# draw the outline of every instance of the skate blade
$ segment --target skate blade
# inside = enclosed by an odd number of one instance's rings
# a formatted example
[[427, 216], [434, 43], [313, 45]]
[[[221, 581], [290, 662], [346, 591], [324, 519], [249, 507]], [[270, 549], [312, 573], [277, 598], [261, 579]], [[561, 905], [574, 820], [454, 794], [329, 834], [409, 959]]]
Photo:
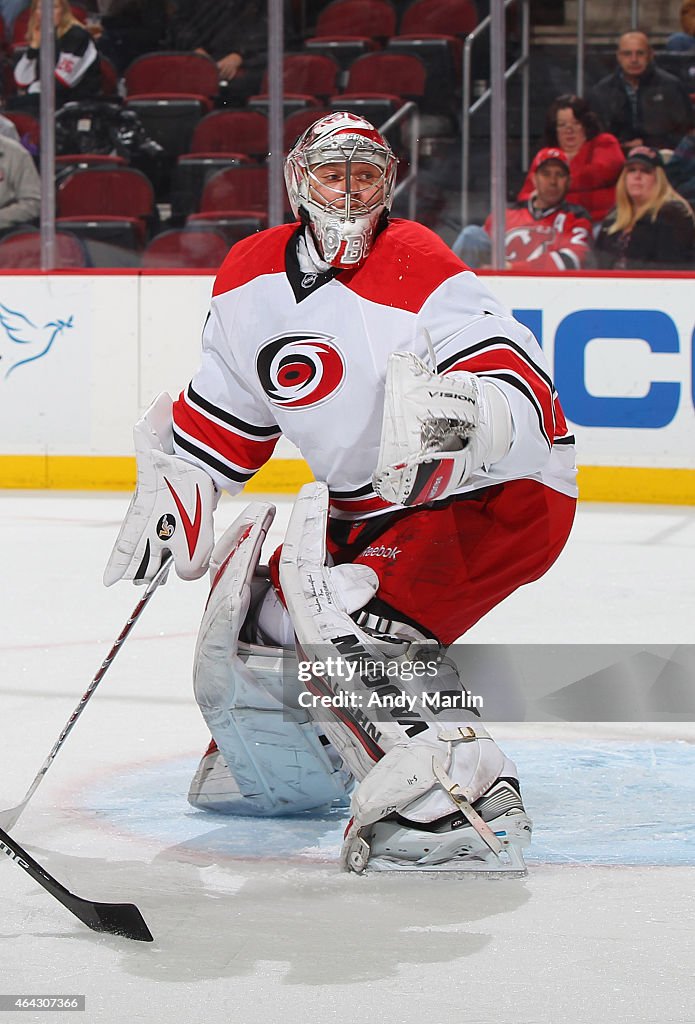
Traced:
[[493, 855], [488, 859], [453, 859], [437, 864], [400, 861], [378, 856], [370, 858], [365, 873], [400, 872], [426, 872], [433, 875], [438, 874], [460, 877], [471, 877], [524, 878], [529, 874], [521, 849], [506, 847], [499, 856]]

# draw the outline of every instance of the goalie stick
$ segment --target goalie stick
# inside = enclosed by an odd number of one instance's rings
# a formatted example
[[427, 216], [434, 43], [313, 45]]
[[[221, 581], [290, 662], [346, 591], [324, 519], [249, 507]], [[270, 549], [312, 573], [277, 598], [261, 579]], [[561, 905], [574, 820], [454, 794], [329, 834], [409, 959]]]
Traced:
[[13, 807], [0, 812], [0, 829], [11, 829], [20, 817], [73, 727], [137, 621], [157, 588], [165, 579], [174, 558], [170, 553], [163, 562], [160, 568], [147, 587], [144, 593], [73, 712], [45, 761], [34, 779], [21, 803]]
[[105, 903], [89, 901], [73, 894], [53, 877], [0, 827], [0, 850], [21, 867], [43, 888], [93, 931], [110, 933], [141, 941], [153, 941], [153, 937], [137, 906], [126, 903]]

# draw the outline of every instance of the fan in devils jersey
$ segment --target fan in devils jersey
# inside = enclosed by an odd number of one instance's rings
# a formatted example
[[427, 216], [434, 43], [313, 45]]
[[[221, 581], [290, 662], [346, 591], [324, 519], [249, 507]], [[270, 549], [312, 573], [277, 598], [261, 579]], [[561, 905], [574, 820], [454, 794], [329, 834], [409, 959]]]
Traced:
[[[515, 768], [465, 703], [466, 689], [445, 649], [509, 594], [546, 573], [567, 542], [576, 504], [574, 447], [539, 343], [432, 232], [415, 222], [390, 218], [397, 159], [371, 123], [340, 111], [318, 121], [301, 136], [286, 160], [286, 185], [297, 222], [269, 229], [234, 245], [217, 277], [205, 330], [200, 370], [174, 403], [162, 394], [135, 428], [139, 483], [106, 570], [104, 582], [150, 580], [169, 551], [182, 578], [196, 578], [210, 565], [214, 581], [199, 636], [194, 673], [195, 693], [213, 739], [188, 793], [193, 805], [240, 814], [279, 815], [326, 807], [355, 787], [342, 860], [351, 870], [523, 868], [522, 851], [531, 838]], [[282, 434], [297, 445], [318, 482], [301, 490], [283, 543], [265, 571], [258, 563], [273, 506], [254, 502], [214, 546], [213, 515], [219, 488], [236, 495], [268, 459]], [[274, 660], [296, 647], [300, 665], [314, 666], [291, 701]], [[437, 655], [426, 678], [414, 681], [404, 668], [421, 648]], [[411, 710], [375, 715], [367, 698], [387, 691]], [[432, 701], [446, 693], [450, 712], [432, 711]], [[317, 695], [328, 700], [328, 712], [309, 705]]]
[[[558, 148], [547, 147], [540, 150], [534, 157], [529, 174], [533, 184], [533, 192], [526, 201], [518, 203], [505, 212], [505, 253], [507, 269], [526, 271], [556, 272], [566, 270], [577, 270], [585, 266], [591, 253], [592, 227], [588, 213], [582, 207], [565, 202], [570, 186], [570, 163], [565, 153]], [[452, 248], [469, 266], [479, 268], [490, 267], [491, 258], [492, 217], [488, 216], [483, 226], [469, 225], [462, 230]]]

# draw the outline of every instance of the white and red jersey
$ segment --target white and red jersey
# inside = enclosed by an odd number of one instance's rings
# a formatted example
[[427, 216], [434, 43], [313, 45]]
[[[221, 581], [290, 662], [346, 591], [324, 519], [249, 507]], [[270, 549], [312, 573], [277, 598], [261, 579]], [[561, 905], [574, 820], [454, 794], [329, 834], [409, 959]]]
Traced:
[[[55, 40], [55, 75], [58, 92], [57, 99], [64, 103], [68, 99], [89, 99], [99, 95], [100, 87], [99, 53], [90, 34], [81, 24], [74, 24], [65, 32]], [[17, 85], [31, 93], [40, 92], [40, 72], [39, 51], [29, 48], [21, 56], [14, 69], [14, 75]]]
[[476, 472], [461, 489], [461, 493], [516, 479], [535, 479], [556, 490], [575, 497], [574, 449], [542, 351], [530, 331], [512, 316], [434, 233], [413, 221], [393, 220], [377, 238], [367, 261], [356, 269], [303, 274], [297, 258], [297, 242], [303, 229], [296, 224], [269, 229], [236, 244], [219, 271], [204, 332], [201, 368], [173, 406], [175, 452], [205, 468], [220, 487], [236, 493], [270, 457], [281, 433], [298, 447], [315, 477], [329, 484], [332, 517], [355, 520], [394, 508], [375, 494], [371, 482], [379, 450], [388, 355], [394, 351], [412, 351], [429, 364], [428, 335], [441, 373], [462, 369], [490, 378], [507, 395], [514, 423], [514, 439], [509, 453], [486, 472]]
[[[554, 207], [543, 210], [535, 209], [532, 197], [527, 201], [505, 211], [505, 258], [517, 269], [524, 269], [555, 272], [559, 270], [578, 270], [584, 266], [591, 251], [592, 227], [588, 214], [580, 207], [563, 202]], [[489, 216], [484, 225], [487, 234], [492, 234], [492, 220]]]

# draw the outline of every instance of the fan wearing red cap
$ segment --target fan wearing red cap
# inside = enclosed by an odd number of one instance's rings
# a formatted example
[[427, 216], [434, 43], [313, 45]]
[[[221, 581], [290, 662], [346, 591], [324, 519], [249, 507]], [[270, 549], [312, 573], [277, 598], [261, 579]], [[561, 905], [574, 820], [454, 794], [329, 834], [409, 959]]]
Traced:
[[[532, 191], [526, 202], [520, 202], [505, 212], [505, 252], [507, 269], [553, 273], [569, 269], [579, 270], [587, 261], [590, 251], [592, 227], [588, 214], [582, 208], [566, 202], [570, 179], [569, 158], [559, 147], [544, 147], [534, 157], [529, 174], [532, 184]], [[489, 267], [491, 256], [492, 219], [490, 215], [482, 228], [469, 224], [462, 231], [452, 247], [470, 267]]]
[[536, 154], [532, 162], [530, 169], [531, 174], [536, 173], [541, 166], [550, 161], [555, 161], [565, 168], [569, 176], [570, 168], [570, 162], [568, 156], [562, 149], [555, 147], [546, 147], [539, 150]]
[[695, 257], [695, 219], [689, 203], [672, 188], [665, 174], [662, 156], [657, 149], [642, 145], [630, 149], [616, 188], [616, 207], [606, 219], [596, 240], [597, 260], [599, 267], [608, 269], [693, 269]]

